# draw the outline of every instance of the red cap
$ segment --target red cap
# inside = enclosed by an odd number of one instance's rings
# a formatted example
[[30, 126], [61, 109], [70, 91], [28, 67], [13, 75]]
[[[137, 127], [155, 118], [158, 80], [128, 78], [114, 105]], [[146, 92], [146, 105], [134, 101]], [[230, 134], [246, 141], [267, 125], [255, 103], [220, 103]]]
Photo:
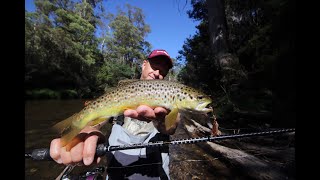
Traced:
[[169, 55], [165, 50], [161, 49], [156, 49], [158, 50], [153, 50], [148, 57], [148, 59], [158, 56], [161, 56], [166, 57], [164, 58], [168, 60], [169, 68], [172, 68], [173, 66], [173, 62]]

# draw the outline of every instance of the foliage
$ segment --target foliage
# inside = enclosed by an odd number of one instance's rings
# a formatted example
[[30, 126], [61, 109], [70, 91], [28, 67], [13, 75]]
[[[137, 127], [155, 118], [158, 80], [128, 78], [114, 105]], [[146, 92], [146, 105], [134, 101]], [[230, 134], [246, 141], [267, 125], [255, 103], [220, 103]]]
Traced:
[[79, 96], [76, 90], [68, 89], [64, 90], [63, 89], [60, 93], [60, 98], [63, 99], [74, 99], [79, 98]]
[[203, 19], [197, 27], [198, 30], [194, 36], [186, 40], [183, 46], [183, 50], [179, 51], [180, 56], [178, 57], [178, 61], [182, 62], [185, 58], [186, 65], [183, 67], [178, 76], [179, 80], [186, 84], [199, 88], [206, 92], [213, 93], [213, 90], [219, 89], [220, 84], [219, 83], [220, 76], [221, 76], [215, 63], [214, 55], [210, 47], [210, 42], [208, 21], [207, 19], [208, 13], [205, 7], [205, 1], [191, 1], [194, 8], [193, 11], [188, 12], [189, 16], [197, 20]]
[[30, 90], [26, 91], [26, 95], [25, 95], [26, 97], [24, 98], [31, 99], [29, 98], [34, 99], [56, 99], [60, 98], [60, 94], [57, 92], [50, 89], [46, 89], [48, 88], [44, 89], [38, 89]]
[[42, 88], [44, 89], [39, 89], [27, 90], [25, 94], [25, 98], [28, 99], [74, 99], [79, 98], [79, 96], [76, 90], [70, 89], [58, 90], [54, 90], [46, 88]]
[[[121, 10], [115, 15], [108, 13], [109, 18], [108, 22], [104, 19], [105, 15], [102, 0], [88, 1], [65, 1], [35, 0], [36, 12], [25, 12], [25, 87], [28, 94], [37, 97], [39, 93], [30, 93], [34, 90], [41, 89], [49, 89], [58, 93], [61, 89], [65, 89], [61, 97], [66, 98], [76, 97], [89, 98], [102, 91], [107, 86], [114, 86], [119, 79], [126, 78], [133, 78], [138, 76], [140, 67], [142, 60], [150, 51], [150, 44], [144, 39], [150, 31], [149, 27], [144, 21], [144, 16], [141, 9], [127, 5], [127, 12]], [[53, 98], [58, 96], [48, 95], [43, 97]], [[104, 27], [112, 27], [110, 31]]]
[[130, 67], [126, 64], [116, 63], [109, 61], [107, 61], [100, 69], [98, 73], [97, 74], [97, 83], [100, 90], [100, 91], [104, 91], [106, 89], [110, 87], [115, 87], [117, 84], [119, 80], [126, 79], [130, 79], [133, 75], [134, 73]]
[[225, 1], [225, 8], [230, 46], [230, 52], [238, 58], [240, 63], [245, 69], [247, 79], [241, 81], [227, 89], [220, 83], [221, 73], [218, 66], [214, 64], [214, 55], [211, 50], [209, 39], [208, 16], [207, 6], [205, 0], [191, 0], [193, 9], [188, 12], [190, 18], [200, 21], [197, 27], [198, 31], [193, 37], [186, 40], [181, 51], [179, 60], [187, 62], [178, 75], [181, 81], [188, 83], [201, 88], [211, 93], [216, 99], [215, 103], [220, 109], [217, 110], [220, 115], [226, 115], [239, 110], [252, 111], [274, 111], [277, 122], [286, 122], [287, 124], [294, 124], [294, 105], [295, 93], [292, 78], [294, 70], [295, 34], [294, 16], [295, 8], [295, 2], [286, 0], [258, 1], [247, 0], [241, 1]]

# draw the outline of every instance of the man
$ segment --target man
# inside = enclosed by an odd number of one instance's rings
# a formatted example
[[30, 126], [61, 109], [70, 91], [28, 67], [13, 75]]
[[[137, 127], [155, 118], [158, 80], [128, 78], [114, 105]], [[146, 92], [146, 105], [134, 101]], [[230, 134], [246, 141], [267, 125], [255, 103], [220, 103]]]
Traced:
[[[157, 107], [153, 109], [145, 105], [141, 105], [136, 109], [129, 109], [124, 112], [125, 117], [123, 121], [117, 119], [118, 123], [113, 125], [109, 140], [108, 138], [109, 145], [120, 145], [138, 143], [144, 143], [163, 140], [161, 141], [169, 140], [169, 135], [174, 134], [180, 119], [178, 115], [175, 126], [168, 130], [165, 130], [164, 123], [164, 118], [170, 111], [161, 107]], [[139, 149], [125, 150], [112, 152], [107, 170], [109, 179], [123, 179], [127, 178], [134, 179], [169, 179], [169, 163], [168, 148], [143, 148]], [[99, 162], [101, 158], [95, 158], [95, 151], [98, 140], [104, 139], [99, 130], [100, 125], [93, 127], [87, 127], [80, 132], [87, 135], [85, 139], [77, 144], [68, 152], [63, 148], [60, 147], [60, 139], [53, 139], [50, 146], [50, 156], [58, 163], [69, 164], [75, 162], [82, 162], [86, 165], [90, 165], [94, 162]], [[144, 80], [151, 79], [164, 79], [168, 72], [173, 66], [173, 62], [168, 53], [165, 50], [159, 49], [151, 52], [147, 59], [143, 61], [142, 70], [140, 79]]]

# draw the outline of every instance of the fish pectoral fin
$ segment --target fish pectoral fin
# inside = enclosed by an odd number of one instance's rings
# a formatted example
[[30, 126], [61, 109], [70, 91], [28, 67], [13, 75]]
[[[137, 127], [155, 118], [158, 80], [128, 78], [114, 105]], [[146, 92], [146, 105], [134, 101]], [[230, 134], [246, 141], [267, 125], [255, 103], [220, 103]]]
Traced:
[[111, 121], [110, 117], [99, 117], [92, 121], [87, 124], [87, 126], [95, 126], [93, 127], [99, 129], [100, 132], [105, 135], [109, 135], [111, 132], [112, 127], [113, 123], [113, 121]]
[[91, 121], [86, 125], [91, 126], [95, 126], [101, 124], [103, 122], [104, 122], [110, 118], [108, 117], [99, 117]]
[[173, 108], [169, 114], [167, 116], [166, 114], [165, 120], [165, 124], [166, 130], [169, 130], [176, 122], [177, 117], [179, 110], [178, 112], [178, 108]]

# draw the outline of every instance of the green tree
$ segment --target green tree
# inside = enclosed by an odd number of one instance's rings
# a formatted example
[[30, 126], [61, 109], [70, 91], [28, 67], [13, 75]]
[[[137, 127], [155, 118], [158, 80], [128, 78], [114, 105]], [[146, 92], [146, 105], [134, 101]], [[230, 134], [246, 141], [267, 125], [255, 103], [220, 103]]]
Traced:
[[80, 94], [91, 92], [88, 87], [94, 79], [94, 64], [102, 58], [97, 49], [98, 42], [95, 36], [95, 28], [99, 20], [94, 14], [94, 8], [97, 3], [101, 3], [101, 1], [61, 1], [35, 0], [36, 12], [32, 13], [26, 12], [26, 86], [32, 88], [44, 88], [46, 87], [54, 89], [66, 88], [77, 89]]
[[114, 59], [121, 62], [130, 64], [131, 68], [139, 59], [144, 59], [146, 54], [150, 52], [150, 43], [144, 40], [150, 31], [150, 27], [144, 21], [145, 17], [141, 9], [136, 7], [133, 7], [128, 4], [126, 6], [127, 11], [125, 12], [120, 9], [118, 9], [117, 15], [109, 14], [108, 17], [109, 22], [108, 26], [110, 29], [108, 34], [109, 38], [106, 38], [105, 45], [106, 50], [104, 55], [109, 58]]
[[105, 31], [100, 38], [100, 50], [102, 53], [104, 58], [104, 62], [101, 67], [98, 71], [98, 81], [99, 87], [116, 85], [115, 81], [116, 82], [121, 79], [128, 78], [139, 78], [140, 70], [140, 66], [142, 65], [142, 61], [150, 51], [151, 45], [145, 39], [147, 35], [150, 31], [150, 27], [145, 22], [145, 17], [141, 9], [136, 7], [133, 7], [128, 4], [125, 7], [126, 11], [119, 9], [116, 15], [110, 13], [105, 17], [109, 23], [103, 26], [103, 30]]

